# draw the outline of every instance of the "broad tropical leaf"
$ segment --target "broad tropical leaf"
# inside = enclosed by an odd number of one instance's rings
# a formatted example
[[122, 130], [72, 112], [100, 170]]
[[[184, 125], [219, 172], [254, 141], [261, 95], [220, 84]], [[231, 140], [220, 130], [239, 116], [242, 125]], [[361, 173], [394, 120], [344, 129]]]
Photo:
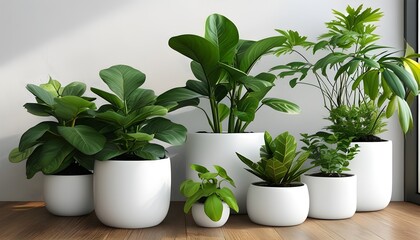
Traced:
[[174, 123], [167, 119], [159, 117], [155, 117], [157, 118], [150, 119], [142, 129], [143, 132], [150, 134], [154, 134], [155, 138], [170, 144], [175, 145], [179, 145], [185, 143], [187, 130], [184, 126]]
[[97, 153], [102, 150], [106, 142], [106, 138], [93, 128], [88, 126], [82, 125], [77, 125], [73, 127], [67, 127], [61, 126], [57, 127], [57, 130], [64, 139], [81, 152], [88, 155], [92, 155]]
[[213, 194], [209, 196], [204, 203], [204, 210], [206, 214], [211, 220], [215, 221], [219, 221], [221, 218], [223, 211], [223, 206], [222, 201], [218, 198], [216, 194]]

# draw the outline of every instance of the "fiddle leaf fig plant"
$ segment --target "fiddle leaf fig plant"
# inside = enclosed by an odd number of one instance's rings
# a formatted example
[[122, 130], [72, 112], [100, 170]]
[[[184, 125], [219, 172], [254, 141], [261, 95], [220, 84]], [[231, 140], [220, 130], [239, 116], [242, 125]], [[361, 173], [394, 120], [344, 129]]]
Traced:
[[249, 167], [245, 169], [259, 178], [264, 181], [267, 186], [278, 186], [283, 187], [294, 186], [299, 179], [301, 175], [312, 168], [307, 168], [301, 169], [303, 165], [308, 158], [310, 154], [308, 151], [302, 152], [296, 152], [297, 144], [295, 138], [287, 132], [282, 133], [273, 139], [269, 133], [265, 132], [264, 137], [265, 143], [260, 150], [260, 161], [254, 162], [239, 153], [236, 153], [240, 160]]
[[[317, 41], [313, 42], [306, 40], [309, 38], [293, 30], [277, 30], [279, 35], [286, 38], [282, 46], [275, 49], [274, 53], [278, 56], [286, 54], [297, 54], [302, 60], [294, 61], [274, 67], [272, 70], [278, 70], [281, 78], [291, 77], [290, 83], [291, 87], [301, 84], [308, 85], [317, 88], [321, 93], [325, 108], [330, 112], [338, 108], [342, 108], [337, 113], [347, 113], [344, 111], [350, 111], [354, 113], [364, 113], [364, 111], [354, 111], [356, 107], [369, 108], [373, 111], [370, 131], [354, 129], [356, 137], [362, 134], [374, 135], [382, 131], [383, 121], [383, 115], [390, 119], [397, 111], [402, 132], [406, 133], [412, 125], [412, 115], [409, 105], [414, 97], [418, 95], [420, 79], [420, 64], [412, 59], [418, 56], [409, 46], [405, 56], [398, 56], [399, 51], [394, 51], [391, 47], [379, 45], [380, 36], [375, 33], [377, 27], [374, 23], [379, 21], [384, 14], [379, 9], [365, 8], [361, 5], [355, 8], [348, 6], [344, 13], [333, 9], [334, 19], [326, 23], [326, 32], [320, 35]], [[313, 53], [308, 55], [308, 51], [301, 50], [309, 50]], [[330, 118], [336, 119], [336, 114]], [[312, 62], [313, 57], [318, 60]], [[334, 120], [332, 124], [338, 124]]]
[[197, 182], [190, 179], [185, 180], [180, 187], [180, 191], [187, 199], [184, 205], [184, 212], [188, 213], [194, 204], [198, 202], [204, 202], [204, 209], [205, 213], [211, 220], [216, 222], [220, 220], [223, 212], [223, 207], [222, 202], [224, 202], [232, 209], [237, 212], [240, 210], [237, 204], [236, 199], [232, 191], [227, 187], [221, 187], [222, 182], [226, 182], [235, 187], [233, 179], [229, 177], [225, 169], [217, 165], [214, 166], [216, 172], [211, 172], [203, 166], [195, 164], [193, 164], [189, 167], [197, 172], [201, 181]]
[[100, 107], [96, 112], [97, 125], [102, 133], [106, 136], [107, 140], [106, 144], [103, 150], [96, 155], [98, 160], [107, 160], [112, 158], [125, 159], [141, 159], [154, 160], [164, 158], [166, 154], [164, 147], [152, 140], [158, 140], [175, 145], [180, 145], [185, 141], [187, 129], [183, 126], [175, 123], [163, 117], [168, 113], [168, 108], [156, 104], [156, 96], [153, 90], [140, 88], [144, 84], [146, 77], [142, 72], [127, 65], [116, 65], [100, 71], [100, 77], [109, 88], [111, 92], [104, 91], [97, 88], [91, 88], [92, 93], [93, 92], [108, 102]]
[[86, 89], [86, 84], [79, 82], [73, 82], [63, 87], [59, 81], [50, 78], [48, 82], [40, 85], [28, 84], [26, 88], [35, 96], [36, 103], [26, 103], [24, 106], [28, 112], [34, 115], [44, 117], [50, 117], [54, 118], [37, 124], [26, 131], [20, 138], [19, 146], [11, 151], [9, 156], [9, 160], [15, 163], [26, 160], [26, 174], [28, 179], [32, 178], [39, 170], [45, 174], [55, 174], [60, 172], [73, 165], [80, 165], [89, 170], [93, 169], [93, 164], [94, 160], [93, 155], [102, 150], [106, 142], [105, 137], [96, 130], [93, 125], [88, 124], [93, 117], [91, 113], [96, 107], [92, 101], [95, 99], [83, 96]]
[[323, 176], [336, 177], [340, 177], [344, 171], [351, 171], [348, 167], [350, 162], [349, 161], [353, 159], [359, 150], [357, 145], [351, 146], [352, 138], [345, 138], [341, 137], [336, 134], [324, 132], [318, 132], [312, 135], [305, 134], [301, 134], [303, 138], [301, 141], [306, 145], [302, 149], [310, 153], [309, 158], [314, 160], [310, 163], [317, 167], [320, 167], [320, 173], [317, 175]]
[[[254, 75], [249, 74], [253, 67], [261, 57], [275, 47], [281, 46], [286, 40], [283, 36], [265, 38], [257, 41], [239, 39], [238, 30], [232, 21], [220, 14], [212, 14], [206, 20], [204, 37], [188, 34], [173, 37], [168, 41], [171, 48], [192, 60], [190, 67], [195, 79], [186, 81], [186, 86], [170, 89], [158, 97], [157, 104], [167, 106], [172, 111], [185, 106], [193, 106], [203, 111], [213, 132], [220, 134], [223, 130], [223, 122], [227, 120], [227, 132], [244, 132], [248, 126], [255, 118], [256, 112], [264, 105], [281, 112], [294, 114], [301, 111], [297, 105], [286, 100], [275, 98], [266, 98], [267, 94], [274, 85], [275, 75], [265, 72]], [[210, 107], [210, 111], [199, 105], [201, 99], [207, 99]]]

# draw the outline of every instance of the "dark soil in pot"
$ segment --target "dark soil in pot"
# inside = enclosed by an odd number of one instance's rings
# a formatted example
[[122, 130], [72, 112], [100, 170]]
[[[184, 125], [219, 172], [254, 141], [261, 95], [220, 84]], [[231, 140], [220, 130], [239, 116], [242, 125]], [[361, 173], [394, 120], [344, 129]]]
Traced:
[[273, 185], [266, 182], [254, 182], [256, 183], [251, 183], [256, 186], [267, 187], [299, 187], [304, 185], [303, 183], [299, 182], [294, 182], [289, 184]]
[[68, 167], [61, 171], [53, 175], [87, 175], [92, 174], [92, 172], [79, 165], [78, 163], [74, 162], [68, 166]]
[[333, 173], [329, 174], [320, 172], [318, 173], [308, 174], [308, 176], [319, 177], [350, 177], [354, 176], [353, 174], [339, 173], [341, 174], [335, 173]]
[[353, 139], [352, 142], [383, 142], [387, 140], [382, 139], [379, 137], [372, 135], [367, 135], [369, 136], [364, 136], [356, 138]]

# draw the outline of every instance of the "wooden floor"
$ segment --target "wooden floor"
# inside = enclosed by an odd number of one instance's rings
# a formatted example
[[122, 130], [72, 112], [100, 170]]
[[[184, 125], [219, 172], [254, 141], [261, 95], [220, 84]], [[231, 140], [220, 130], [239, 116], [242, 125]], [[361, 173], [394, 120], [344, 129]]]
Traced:
[[294, 240], [307, 239], [318, 239], [322, 240], [335, 239], [349, 239], [353, 240], [362, 239], [371, 240], [380, 239], [411, 240], [420, 239], [420, 206], [402, 202], [393, 202], [384, 210], [376, 212], [362, 213], [357, 213], [353, 218], [345, 220], [318, 220], [308, 218], [302, 225], [291, 227], [269, 227], [257, 225], [251, 222], [246, 215], [232, 215], [225, 227], [213, 229], [196, 227], [190, 215], [184, 215], [182, 211], [182, 203], [178, 202], [172, 203], [168, 215], [162, 224], [156, 227], [144, 229], [118, 229], [107, 227], [100, 223], [94, 213], [81, 217], [59, 217], [51, 215], [43, 206], [43, 202], [0, 202], [0, 240], [9, 239], [13, 240], [40, 239], [99, 239], [144, 239], [148, 240], [161, 239], [236, 239], [240, 240], [255, 239], [269, 240], [274, 239], [290, 239]]

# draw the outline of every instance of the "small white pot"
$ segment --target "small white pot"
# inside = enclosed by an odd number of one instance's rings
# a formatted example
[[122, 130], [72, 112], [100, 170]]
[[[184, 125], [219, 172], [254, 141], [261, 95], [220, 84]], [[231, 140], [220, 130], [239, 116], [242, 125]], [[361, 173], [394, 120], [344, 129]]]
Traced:
[[195, 203], [192, 207], [192, 215], [195, 222], [198, 226], [206, 227], [210, 228], [219, 227], [223, 226], [227, 221], [229, 217], [230, 213], [230, 209], [228, 205], [226, 203], [222, 202], [223, 206], [223, 210], [222, 215], [220, 220], [216, 222], [212, 220], [205, 214], [204, 209], [204, 204], [202, 203]]
[[190, 169], [190, 164], [197, 164], [205, 166], [208, 168], [213, 168], [213, 165], [219, 165], [225, 168], [230, 177], [235, 181], [236, 187], [232, 189], [237, 201], [239, 208], [239, 213], [246, 213], [246, 197], [248, 188], [251, 183], [258, 181], [258, 178], [243, 169], [247, 166], [241, 162], [235, 153], [237, 152], [248, 158], [256, 161], [260, 159], [260, 154], [259, 149], [264, 143], [264, 133], [190, 133], [187, 138], [185, 155], [186, 157], [186, 179], [192, 179], [199, 180], [196, 172]]
[[93, 211], [94, 207], [93, 200], [93, 177], [92, 173], [87, 175], [44, 175], [44, 200], [48, 211], [55, 215], [62, 216], [79, 216], [88, 214]]
[[250, 220], [258, 224], [273, 226], [291, 226], [303, 223], [307, 218], [309, 210], [309, 195], [307, 185], [303, 183], [301, 186], [287, 187], [276, 187], [262, 186], [258, 183], [254, 183], [249, 186], [247, 197], [247, 210]]
[[358, 179], [357, 207], [357, 211], [375, 211], [383, 209], [390, 203], [392, 194], [392, 141], [384, 141], [382, 142], [358, 142], [352, 143], [352, 145], [359, 144], [359, 152], [350, 163], [349, 168], [351, 169], [350, 173], [357, 175]]
[[308, 185], [310, 201], [309, 217], [323, 219], [344, 219], [352, 217], [356, 211], [357, 199], [357, 179], [356, 175], [344, 177], [323, 177], [307, 175], [303, 175], [300, 180]]
[[170, 203], [171, 175], [170, 158], [158, 160], [130, 161], [115, 160], [101, 161], [95, 161], [94, 184], [94, 194], [95, 212], [99, 220], [104, 224], [112, 227], [123, 228], [145, 228], [155, 226], [161, 223], [167, 215]]

